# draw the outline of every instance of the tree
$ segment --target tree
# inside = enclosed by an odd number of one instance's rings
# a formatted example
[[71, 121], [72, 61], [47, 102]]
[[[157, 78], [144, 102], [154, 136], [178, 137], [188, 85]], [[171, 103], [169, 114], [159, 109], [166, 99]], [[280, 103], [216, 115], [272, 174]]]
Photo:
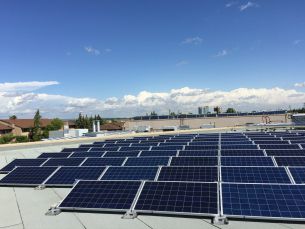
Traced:
[[11, 120], [16, 120], [17, 118], [17, 116], [15, 115], [13, 115], [8, 118]]
[[49, 125], [47, 125], [43, 132], [43, 136], [44, 138], [48, 138], [49, 136], [49, 131], [52, 131], [59, 130], [63, 127], [64, 123], [61, 119], [57, 118], [56, 118], [52, 119], [52, 120]]
[[228, 108], [226, 112], [227, 113], [236, 113], [236, 110], [233, 108]]
[[41, 117], [39, 109], [38, 109], [35, 114], [34, 119], [34, 128], [32, 130], [32, 138], [34, 141], [38, 141], [41, 140], [42, 135], [41, 132], [41, 127], [40, 120], [41, 122]]
[[219, 106], [215, 106], [217, 107], [214, 107], [214, 113], [215, 111], [218, 115], [221, 111], [221, 108]]
[[152, 111], [150, 115], [153, 116], [157, 116], [157, 113], [154, 111]]

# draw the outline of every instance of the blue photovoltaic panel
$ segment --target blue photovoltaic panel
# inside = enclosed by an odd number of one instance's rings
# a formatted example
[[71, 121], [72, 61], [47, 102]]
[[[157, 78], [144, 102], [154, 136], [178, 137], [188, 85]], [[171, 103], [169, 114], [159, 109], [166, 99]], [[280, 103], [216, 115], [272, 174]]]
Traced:
[[185, 146], [185, 150], [218, 150], [218, 145], [211, 145], [197, 146], [191, 145], [193, 146]]
[[255, 141], [254, 140], [255, 144], [270, 145], [274, 145], [285, 144], [289, 144], [289, 142], [287, 141], [277, 140], [276, 142], [275, 140], [269, 141], [261, 141], [257, 140], [259, 141]]
[[237, 149], [235, 150], [240, 149], [258, 149], [257, 145], [253, 145], [249, 144], [248, 145], [242, 144], [244, 145], [221, 145], [221, 149], [223, 150], [227, 150], [225, 149], [230, 150], [230, 149], [232, 150]]
[[105, 147], [101, 148], [93, 148], [89, 151], [117, 151], [121, 148], [119, 147]]
[[305, 166], [305, 157], [300, 157], [296, 156], [298, 157], [275, 157], [276, 163], [277, 161], [278, 166]]
[[137, 155], [138, 155], [140, 151], [117, 151], [115, 152], [105, 152], [107, 153], [103, 156], [106, 157], [137, 157]]
[[101, 180], [154, 180], [155, 177], [158, 170], [158, 167], [125, 167], [119, 166], [121, 167], [109, 167], [106, 172], [102, 177]]
[[301, 150], [295, 149], [297, 150], [266, 150], [266, 154], [269, 156], [305, 156], [305, 150]]
[[216, 156], [218, 155], [218, 151], [216, 150], [183, 150], [179, 152], [179, 156], [204, 156], [202, 157], [207, 156]]
[[164, 143], [160, 143], [159, 147], [160, 146], [162, 147], [167, 146], [180, 146], [187, 145], [187, 142], [166, 142]]
[[71, 154], [70, 158], [79, 157], [101, 157], [103, 156], [105, 152], [74, 152], [76, 153], [72, 153], [72, 156]]
[[305, 182], [305, 167], [289, 167], [290, 172], [295, 182], [295, 183], [300, 184], [304, 184]]
[[224, 166], [274, 166], [274, 164], [271, 158], [272, 157], [221, 157], [221, 165]]
[[223, 182], [246, 183], [291, 183], [289, 178], [286, 172], [285, 168], [281, 167], [222, 167], [221, 170], [222, 176], [222, 180]]
[[177, 145], [179, 146], [175, 145], [166, 146], [162, 145], [164, 146], [153, 146], [151, 150], [160, 150], [164, 151], [169, 150], [180, 150], [184, 147], [180, 145], [181, 146]]
[[243, 218], [244, 216], [259, 217], [279, 217], [278, 220], [283, 220], [283, 218], [305, 218], [305, 185], [263, 184], [222, 184], [223, 211], [225, 215], [239, 217]]
[[1, 173], [7, 173], [11, 171], [17, 166], [39, 166], [47, 160], [48, 159], [44, 159], [40, 158], [42, 159], [15, 159], [0, 170]]
[[81, 165], [84, 166], [118, 166], [122, 165], [122, 164], [125, 160], [125, 158], [89, 158]]
[[218, 147], [218, 141], [208, 141], [202, 142], [196, 141], [194, 142], [190, 142], [189, 145], [192, 146], [204, 146], [208, 145], [206, 146], [211, 145], [217, 145]]
[[213, 182], [218, 181], [218, 168], [216, 167], [176, 167], [172, 166], [170, 167], [162, 167], [158, 179], [158, 181], [194, 181], [209, 182]]
[[264, 154], [263, 150], [259, 150], [255, 149], [253, 150], [249, 149], [251, 150], [221, 150], [221, 156], [264, 156]]
[[81, 148], [65, 148], [60, 152], [74, 152], [81, 151], [86, 152], [91, 148], [89, 147], [85, 147]]
[[124, 166], [156, 166], [167, 165], [169, 160], [169, 157], [134, 157], [132, 158], [128, 158]]
[[62, 158], [64, 159], [60, 158], [52, 158], [48, 160], [43, 166], [77, 166], [81, 164], [85, 158]]
[[136, 147], [130, 146], [132, 147], [122, 147], [121, 146], [120, 151], [138, 151], [145, 150], [149, 150], [150, 146], [134, 146]]
[[137, 211], [157, 212], [182, 213], [187, 213], [216, 214], [218, 213], [217, 202], [218, 204], [217, 191], [217, 183], [203, 183], [181, 182], [145, 182], [143, 189], [136, 204], [135, 209]]
[[107, 210], [120, 211], [124, 211], [130, 209], [139, 188], [141, 183], [140, 181], [79, 181], [77, 184], [59, 205], [59, 209], [66, 210], [70, 210], [99, 211]]
[[223, 146], [224, 145], [252, 145], [254, 144], [250, 141], [221, 141], [221, 145]]
[[145, 146], [156, 146], [160, 143], [156, 142], [151, 142], [149, 143], [144, 142], [140, 143], [134, 143], [131, 145], [132, 147]]
[[218, 164], [218, 158], [216, 157], [173, 157], [171, 161], [170, 167], [171, 166], [217, 166]]
[[71, 154], [70, 152], [64, 153], [61, 152], [57, 153], [44, 153], [40, 154], [37, 158], [66, 158]]
[[102, 173], [104, 171], [105, 167], [61, 167], [58, 171], [47, 180], [45, 184], [50, 185], [72, 185], [74, 184], [76, 180], [97, 180]]
[[161, 156], [176, 156], [177, 152], [177, 150], [173, 150], [161, 151], [153, 150], [155, 151], [142, 151], [140, 155], [140, 157], [144, 157], [151, 156], [155, 157], [156, 155], [156, 157]]
[[300, 149], [298, 145], [296, 144], [279, 144], [275, 145], [275, 144], [273, 145], [259, 145], [260, 147], [260, 149]]
[[57, 168], [58, 167], [18, 167], [15, 169], [0, 180], [0, 185], [13, 185], [11, 186], [18, 185], [39, 185], [43, 183]]

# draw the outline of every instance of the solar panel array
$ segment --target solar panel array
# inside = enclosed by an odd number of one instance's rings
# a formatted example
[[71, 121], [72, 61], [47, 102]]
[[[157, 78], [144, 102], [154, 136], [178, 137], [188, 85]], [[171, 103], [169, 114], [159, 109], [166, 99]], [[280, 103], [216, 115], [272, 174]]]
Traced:
[[229, 218], [243, 218], [305, 220], [305, 148], [305, 132], [298, 131], [288, 132], [255, 132], [233, 133], [195, 134], [165, 135], [149, 137], [137, 137], [130, 139], [117, 139], [81, 145], [77, 148], [66, 148], [59, 152], [44, 152], [35, 159], [16, 159], [1, 169], [0, 173], [8, 173], [5, 177], [0, 180], [0, 186], [20, 186], [73, 187], [65, 199], [59, 204], [58, 208], [65, 211], [105, 211], [124, 212], [131, 210], [141, 213], [150, 213], [184, 215], [219, 216], [225, 216]]

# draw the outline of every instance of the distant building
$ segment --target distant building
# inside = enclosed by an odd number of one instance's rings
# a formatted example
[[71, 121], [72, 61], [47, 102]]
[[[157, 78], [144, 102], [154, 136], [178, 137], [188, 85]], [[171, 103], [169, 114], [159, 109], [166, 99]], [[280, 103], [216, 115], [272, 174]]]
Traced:
[[205, 115], [209, 113], [209, 107], [207, 106], [203, 106], [205, 107], [198, 107], [198, 114], [201, 115]]

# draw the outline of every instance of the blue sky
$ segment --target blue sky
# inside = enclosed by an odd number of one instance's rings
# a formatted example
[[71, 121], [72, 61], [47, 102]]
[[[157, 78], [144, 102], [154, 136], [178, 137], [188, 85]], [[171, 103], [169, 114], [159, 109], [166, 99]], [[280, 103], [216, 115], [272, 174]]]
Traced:
[[[165, 92], [186, 87], [193, 89], [209, 89], [213, 91], [229, 91], [240, 88], [271, 88], [278, 87], [285, 90], [305, 91], [302, 87], [295, 88], [293, 84], [305, 82], [305, 0], [234, 1], [206, 0], [180, 0], [158, 1], [154, 0], [88, 1], [10, 1], [0, 1], [0, 26], [1, 30], [0, 43], [0, 83], [32, 82], [37, 81], [41, 82], [54, 81], [59, 82], [51, 86], [38, 87], [34, 93], [41, 94], [60, 95], [75, 98], [93, 98], [104, 102], [110, 97], [122, 98], [127, 95], [137, 96], [142, 90], [154, 93]], [[9, 110], [3, 111], [1, 113], [6, 115]], [[132, 110], [131, 115], [139, 113]]]

